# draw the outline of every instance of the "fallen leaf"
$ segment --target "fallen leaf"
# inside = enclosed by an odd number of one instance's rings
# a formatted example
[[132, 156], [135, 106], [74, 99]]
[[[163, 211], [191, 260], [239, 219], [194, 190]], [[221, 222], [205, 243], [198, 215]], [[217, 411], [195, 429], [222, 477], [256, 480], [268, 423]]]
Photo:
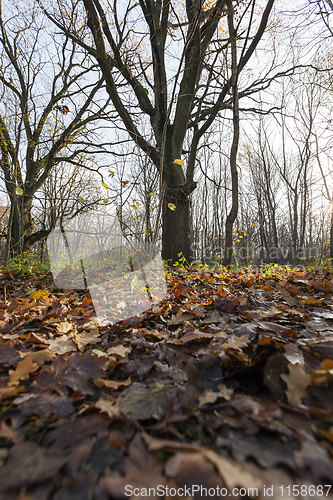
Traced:
[[122, 386], [129, 386], [132, 382], [131, 377], [127, 377], [129, 378], [124, 381], [118, 381], [99, 379], [94, 379], [94, 383], [96, 387], [100, 388], [104, 386], [107, 388], [110, 388], [117, 389]]
[[120, 410], [119, 405], [117, 400], [106, 400], [102, 398], [101, 398], [95, 403], [95, 407], [97, 408], [102, 412], [103, 412], [107, 413], [110, 418], [117, 417], [119, 417], [120, 413]]
[[43, 300], [47, 298], [50, 294], [51, 293], [47, 290], [38, 290], [30, 294], [29, 299], [32, 300]]
[[19, 352], [20, 356], [24, 358], [31, 357], [32, 361], [36, 363], [40, 366], [46, 362], [48, 362], [52, 360], [56, 355], [56, 353], [47, 349], [41, 349], [43, 350], [27, 353]]
[[39, 365], [33, 361], [31, 357], [27, 356], [22, 360], [18, 362], [15, 370], [9, 370], [9, 374], [10, 378], [8, 383], [8, 387], [12, 387], [18, 385], [21, 380], [28, 380], [31, 373], [33, 373], [39, 369]]
[[124, 346], [120, 344], [119, 344], [116, 346], [112, 347], [107, 350], [107, 354], [110, 355], [116, 355], [116, 356], [124, 358], [131, 352], [132, 348], [131, 346], [127, 347]]
[[261, 478], [255, 477], [244, 467], [240, 465], [236, 462], [228, 459], [219, 455], [211, 449], [202, 449], [202, 454], [212, 462], [217, 468], [227, 487], [231, 489], [235, 487], [248, 488], [256, 488], [261, 489], [263, 485]]
[[75, 343], [80, 351], [83, 352], [86, 345], [89, 344], [94, 344], [98, 342], [101, 342], [100, 333], [99, 329], [97, 329], [92, 332], [77, 333], [76, 332], [72, 338]]
[[66, 321], [62, 322], [56, 323], [53, 325], [56, 327], [58, 335], [62, 335], [66, 334], [70, 331], [72, 330], [73, 326], [72, 324]]
[[232, 389], [227, 388], [224, 384], [219, 384], [218, 387], [219, 391], [214, 393], [211, 389], [207, 389], [200, 397], [199, 395], [199, 408], [200, 408], [206, 404], [212, 403], [216, 403], [217, 399], [222, 398], [228, 401], [230, 400], [234, 390]]
[[176, 396], [177, 388], [169, 385], [159, 384], [157, 382], [155, 388], [151, 389], [144, 387], [138, 387], [125, 395], [119, 398], [119, 403], [120, 411], [128, 417], [140, 420], [152, 418], [159, 420], [165, 417], [170, 408], [170, 404], [173, 398]]
[[228, 348], [230, 349], [239, 350], [244, 347], [248, 346], [249, 335], [247, 334], [241, 337], [235, 336], [230, 337], [223, 345], [222, 343], [222, 345], [224, 349]]
[[287, 386], [286, 394], [290, 405], [297, 406], [302, 404], [302, 398], [306, 396], [307, 392], [306, 390], [311, 382], [311, 375], [307, 373], [306, 374], [300, 364], [292, 365], [294, 364], [288, 363], [289, 374], [282, 374], [281, 378], [286, 382]]
[[65, 335], [61, 336], [56, 339], [50, 339], [48, 340], [49, 348], [51, 351], [55, 351], [59, 355], [75, 351], [77, 351], [77, 347], [75, 343]]
[[68, 396], [68, 387], [75, 391], [79, 391], [83, 394], [94, 395], [94, 388], [89, 384], [89, 380], [96, 378], [101, 378], [106, 375], [103, 371], [104, 359], [96, 356], [92, 356], [90, 352], [87, 351], [83, 354], [76, 352], [67, 358], [58, 356], [52, 363], [51, 367], [45, 367], [34, 382], [32, 386], [37, 387], [38, 391], [53, 390], [57, 392], [62, 396]]

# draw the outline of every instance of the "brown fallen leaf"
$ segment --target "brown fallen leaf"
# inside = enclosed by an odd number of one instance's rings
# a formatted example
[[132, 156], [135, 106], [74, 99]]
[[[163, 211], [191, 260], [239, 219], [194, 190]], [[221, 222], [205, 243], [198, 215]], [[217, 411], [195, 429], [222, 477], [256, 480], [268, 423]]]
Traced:
[[17, 386], [15, 387], [10, 387], [0, 388], [0, 400], [2, 397], [6, 397], [4, 398], [15, 396], [24, 389], [24, 386], [17, 387]]
[[300, 364], [293, 365], [292, 363], [288, 363], [289, 374], [281, 374], [281, 378], [286, 382], [287, 386], [286, 394], [290, 405], [297, 406], [302, 404], [302, 398], [306, 396], [307, 392], [306, 390], [311, 382], [311, 375], [307, 373], [306, 374]]
[[126, 358], [127, 355], [131, 352], [132, 348], [131, 346], [127, 347], [124, 346], [120, 344], [117, 345], [108, 349], [107, 352], [108, 355], [115, 355], [119, 357]]
[[30, 352], [26, 353], [20, 352], [19, 353], [22, 358], [26, 358], [29, 357], [33, 360], [32, 361], [36, 363], [40, 366], [46, 362], [48, 362], [52, 360], [56, 355], [56, 353], [47, 349], [42, 349], [42, 350], [34, 352]]
[[61, 336], [56, 339], [49, 339], [48, 341], [50, 351], [54, 351], [58, 354], [64, 354], [70, 352], [77, 351], [77, 347], [75, 343], [65, 335]]
[[98, 342], [101, 342], [100, 333], [99, 329], [95, 329], [94, 331], [90, 332], [79, 333], [75, 333], [72, 338], [72, 339], [76, 344], [78, 348], [81, 352], [83, 352], [86, 345], [89, 344], [94, 344]]
[[110, 388], [117, 389], [122, 386], [129, 386], [132, 382], [131, 377], [127, 377], [129, 378], [124, 381], [118, 381], [108, 380], [98, 379], [94, 379], [94, 383], [96, 387], [100, 388], [104, 386], [107, 388]]
[[56, 327], [58, 335], [63, 335], [68, 333], [68, 332], [72, 330], [73, 326], [74, 325], [66, 321], [62, 321], [64, 322], [55, 323], [54, 326]]
[[173, 386], [156, 383], [156, 387], [152, 389], [140, 386], [134, 390], [119, 398], [119, 405], [122, 413], [131, 418], [140, 420], [152, 418], [159, 420], [165, 417], [170, 408], [170, 404], [177, 392], [177, 388]]
[[8, 383], [8, 387], [12, 387], [18, 385], [21, 380], [28, 380], [31, 373], [33, 373], [38, 370], [39, 366], [38, 364], [34, 362], [30, 356], [27, 356], [17, 364], [16, 370], [9, 370], [9, 374], [10, 378]]
[[118, 402], [116, 399], [112, 400], [106, 400], [102, 398], [100, 398], [95, 404], [95, 408], [97, 408], [102, 412], [103, 412], [107, 413], [110, 418], [117, 417], [119, 417], [120, 413], [120, 410]]
[[199, 408], [200, 408], [205, 405], [210, 403], [214, 403], [218, 400], [216, 399], [222, 398], [228, 401], [230, 400], [234, 390], [232, 389], [227, 388], [224, 384], [222, 384], [218, 385], [219, 392], [214, 392], [210, 389], [205, 390], [203, 394], [199, 397]]
[[195, 330], [187, 332], [183, 337], [182, 337], [178, 340], [169, 342], [171, 343], [182, 344], [184, 344], [194, 342], [204, 342], [210, 340], [214, 338], [214, 334], [198, 331], [200, 330], [193, 329]]
[[231, 489], [235, 487], [248, 488], [256, 488], [261, 489], [263, 486], [263, 480], [259, 477], [255, 477], [250, 471], [246, 470], [245, 466], [240, 465], [236, 462], [219, 455], [211, 449], [202, 449], [201, 451], [203, 455], [211, 461], [217, 468], [227, 487]]
[[232, 349], [239, 350], [244, 347], [248, 347], [249, 335], [247, 334], [240, 337], [236, 336], [232, 336], [223, 344], [223, 348], [227, 348]]

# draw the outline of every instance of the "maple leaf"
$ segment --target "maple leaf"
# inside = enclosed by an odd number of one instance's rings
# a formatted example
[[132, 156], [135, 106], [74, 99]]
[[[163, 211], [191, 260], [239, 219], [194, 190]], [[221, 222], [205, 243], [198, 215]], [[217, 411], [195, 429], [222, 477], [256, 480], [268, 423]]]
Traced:
[[281, 378], [286, 382], [287, 386], [286, 394], [289, 402], [292, 406], [297, 406], [302, 404], [302, 398], [307, 395], [307, 388], [311, 382], [311, 375], [307, 373], [306, 374], [300, 364], [292, 365], [294, 364], [288, 363], [289, 374], [281, 374]]

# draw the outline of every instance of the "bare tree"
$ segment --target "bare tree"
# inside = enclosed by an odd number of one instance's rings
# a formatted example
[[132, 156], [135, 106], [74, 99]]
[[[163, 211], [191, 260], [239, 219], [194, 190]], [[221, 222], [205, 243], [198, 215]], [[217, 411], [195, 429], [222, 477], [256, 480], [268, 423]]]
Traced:
[[[194, 179], [198, 147], [204, 136], [222, 110], [234, 109], [235, 138], [231, 152], [234, 188], [234, 200], [228, 223], [228, 236], [237, 212], [237, 174], [235, 168], [235, 158], [237, 154], [237, 101], [268, 84], [273, 75], [267, 75], [255, 84], [251, 82], [236, 95], [237, 80], [253, 55], [265, 31], [275, 0], [267, 0], [259, 14], [254, 0], [247, 2], [224, 0], [215, 0], [207, 7], [202, 0], [188, 0], [184, 2], [141, 0], [137, 3], [131, 0], [120, 7], [116, 1], [86, 0], [79, 2], [68, 0], [58, 0], [56, 9], [45, 0], [37, 0], [49, 17], [64, 34], [85, 49], [98, 63], [105, 79], [107, 91], [123, 126], [135, 142], [149, 158], [160, 176], [160, 193], [163, 198], [162, 223], [162, 254], [164, 259], [177, 260], [180, 251], [189, 259], [191, 238], [190, 197], [197, 185]], [[67, 20], [80, 13], [83, 22], [74, 24]], [[238, 58], [235, 57], [235, 39], [238, 45]], [[189, 142], [189, 149], [184, 150], [185, 137]], [[186, 166], [174, 160], [180, 160], [184, 155]], [[143, 129], [150, 131], [145, 136]], [[226, 18], [229, 10], [229, 24]]]
[[[20, 13], [20, 8], [8, 0], [0, 0], [0, 149], [1, 153], [0, 166], [10, 204], [10, 212], [7, 239], [9, 253], [20, 253], [30, 248], [33, 243], [46, 236], [49, 229], [35, 231], [31, 217], [34, 197], [47, 180], [54, 166], [66, 161], [74, 164], [83, 152], [88, 153], [99, 148], [98, 143], [91, 130], [91, 126], [98, 119], [102, 119], [106, 105], [104, 96], [102, 107], [99, 103], [99, 96], [103, 86], [103, 77], [93, 64], [90, 57], [69, 37], [65, 37], [60, 41], [47, 26], [47, 19], [35, 6]], [[90, 146], [87, 139], [88, 133]]]

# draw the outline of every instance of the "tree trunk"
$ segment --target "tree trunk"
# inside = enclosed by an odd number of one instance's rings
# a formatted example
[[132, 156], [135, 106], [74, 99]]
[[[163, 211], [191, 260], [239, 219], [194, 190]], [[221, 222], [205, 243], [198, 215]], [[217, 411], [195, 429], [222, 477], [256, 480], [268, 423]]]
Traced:
[[189, 263], [191, 256], [190, 254], [191, 238], [190, 201], [189, 196], [180, 188], [173, 189], [167, 186], [165, 190], [162, 213], [162, 256], [163, 260], [175, 262], [179, 260], [180, 254], [186, 258]]
[[332, 213], [331, 222], [330, 239], [330, 258], [333, 259], [333, 215]]
[[228, 24], [231, 44], [232, 60], [232, 79], [231, 77], [233, 96], [233, 138], [230, 155], [230, 164], [232, 183], [232, 204], [231, 209], [227, 217], [226, 222], [225, 248], [224, 259], [223, 263], [225, 267], [230, 267], [232, 259], [233, 249], [233, 225], [238, 213], [238, 193], [239, 189], [238, 182], [237, 161], [237, 157], [239, 141], [239, 113], [238, 90], [238, 76], [237, 55], [236, 34], [233, 23], [233, 8], [232, 1], [228, 0]]
[[16, 196], [14, 195], [11, 200], [11, 225], [8, 236], [9, 240], [10, 252], [9, 251], [10, 256], [18, 255], [22, 255], [23, 252], [30, 250], [30, 247], [28, 237], [34, 227], [31, 218], [32, 198], [28, 196]]

